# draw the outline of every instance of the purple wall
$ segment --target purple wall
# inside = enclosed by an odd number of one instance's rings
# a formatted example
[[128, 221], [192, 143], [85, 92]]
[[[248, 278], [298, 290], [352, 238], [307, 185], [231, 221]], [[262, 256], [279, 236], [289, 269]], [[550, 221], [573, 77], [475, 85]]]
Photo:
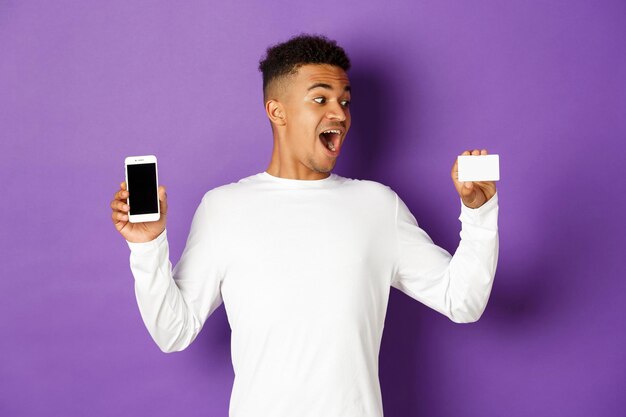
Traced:
[[226, 416], [233, 376], [230, 358], [230, 333], [223, 306], [210, 317], [198, 339], [184, 352], [164, 355], [151, 339], [136, 307], [127, 245], [112, 225], [109, 203], [124, 175], [124, 156], [154, 153], [159, 159], [160, 182], [167, 187], [169, 200], [168, 232], [172, 264], [180, 258], [195, 208], [206, 190], [266, 170], [270, 160], [271, 132], [263, 110], [258, 62], [267, 47], [300, 32], [322, 33], [339, 41], [352, 58], [353, 126], [334, 172], [344, 176], [378, 180], [397, 191], [435, 242], [453, 254], [459, 241], [459, 200], [449, 175], [455, 156], [472, 147], [501, 154], [499, 264], [491, 299], [480, 322], [460, 326], [394, 289], [391, 294], [380, 358], [380, 375], [386, 416], [616, 416], [626, 408], [626, 270], [623, 259], [626, 116], [626, 4], [622, 1], [387, 1], [317, 1], [296, 5], [292, 2], [170, 2], [0, 1], [0, 187], [2, 199], [0, 223], [0, 416]]

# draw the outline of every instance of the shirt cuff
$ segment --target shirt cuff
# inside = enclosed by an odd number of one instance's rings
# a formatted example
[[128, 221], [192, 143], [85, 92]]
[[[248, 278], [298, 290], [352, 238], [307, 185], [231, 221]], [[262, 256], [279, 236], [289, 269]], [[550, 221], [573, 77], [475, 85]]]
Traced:
[[167, 234], [165, 228], [161, 234], [151, 241], [145, 242], [134, 242], [126, 241], [131, 251], [135, 253], [143, 253], [148, 252], [157, 248], [167, 239]]
[[480, 207], [473, 209], [465, 205], [459, 196], [459, 200], [461, 203], [461, 213], [458, 220], [465, 221], [479, 221], [484, 218], [493, 211], [498, 209], [498, 195], [497, 190], [494, 195]]

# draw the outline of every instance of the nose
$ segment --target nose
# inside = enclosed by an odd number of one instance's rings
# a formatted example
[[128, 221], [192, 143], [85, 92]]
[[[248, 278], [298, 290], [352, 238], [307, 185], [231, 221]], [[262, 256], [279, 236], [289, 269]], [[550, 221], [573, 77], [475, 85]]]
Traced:
[[332, 120], [346, 121], [346, 113], [345, 109], [341, 106], [341, 104], [337, 102], [335, 105], [329, 107], [329, 109], [327, 113], [327, 117]]

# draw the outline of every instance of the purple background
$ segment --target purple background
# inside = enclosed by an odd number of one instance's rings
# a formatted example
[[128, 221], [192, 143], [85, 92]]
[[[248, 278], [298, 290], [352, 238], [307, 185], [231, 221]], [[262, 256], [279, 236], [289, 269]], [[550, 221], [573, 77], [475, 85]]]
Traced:
[[453, 253], [458, 245], [460, 201], [449, 176], [455, 156], [472, 147], [501, 155], [499, 265], [490, 301], [479, 323], [459, 325], [394, 289], [391, 293], [380, 358], [380, 376], [386, 416], [616, 416], [626, 408], [624, 217], [624, 170], [626, 130], [626, 4], [622, 1], [367, 1], [350, 2], [170, 2], [0, 1], [0, 186], [2, 191], [0, 309], [0, 416], [226, 416], [233, 377], [230, 354], [230, 331], [222, 305], [208, 320], [197, 340], [184, 352], [164, 355], [151, 340], [136, 305], [126, 243], [113, 227], [109, 204], [124, 175], [124, 156], [155, 153], [159, 160], [160, 183], [167, 187], [169, 200], [168, 232], [172, 264], [180, 258], [194, 211], [206, 190], [267, 169], [273, 142], [263, 107], [258, 62], [267, 47], [301, 32], [323, 33], [339, 42], [352, 58], [353, 126], [334, 172], [344, 176], [377, 180], [395, 189], [436, 243]]

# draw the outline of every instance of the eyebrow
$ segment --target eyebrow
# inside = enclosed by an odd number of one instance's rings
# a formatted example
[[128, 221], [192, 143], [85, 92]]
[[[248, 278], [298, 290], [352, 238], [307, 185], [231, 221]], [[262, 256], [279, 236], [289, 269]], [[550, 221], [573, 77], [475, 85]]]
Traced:
[[[332, 90], [332, 88], [329, 84], [323, 83], [316, 83], [309, 87], [307, 91], [309, 91], [316, 88], [323, 88]], [[344, 91], [350, 92], [352, 90], [351, 89], [350, 85], [346, 85], [348, 86], [345, 86]]]

